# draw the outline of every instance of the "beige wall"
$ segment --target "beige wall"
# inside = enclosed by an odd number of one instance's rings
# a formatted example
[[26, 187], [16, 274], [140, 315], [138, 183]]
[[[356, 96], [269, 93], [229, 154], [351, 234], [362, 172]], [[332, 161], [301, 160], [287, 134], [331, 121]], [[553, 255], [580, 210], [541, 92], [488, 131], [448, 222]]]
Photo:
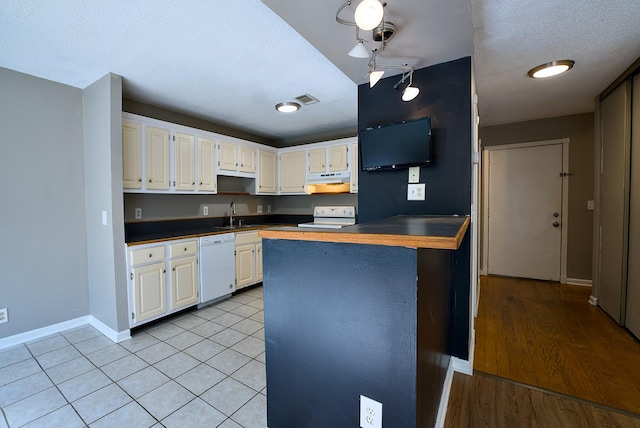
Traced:
[[569, 177], [568, 249], [567, 270], [567, 278], [583, 279], [590, 280], [592, 273], [592, 237], [593, 211], [587, 211], [587, 200], [594, 200], [594, 173], [593, 168], [594, 162], [594, 116], [593, 112], [568, 116], [480, 128], [480, 139], [483, 147], [564, 138], [569, 138], [569, 172], [573, 175]]

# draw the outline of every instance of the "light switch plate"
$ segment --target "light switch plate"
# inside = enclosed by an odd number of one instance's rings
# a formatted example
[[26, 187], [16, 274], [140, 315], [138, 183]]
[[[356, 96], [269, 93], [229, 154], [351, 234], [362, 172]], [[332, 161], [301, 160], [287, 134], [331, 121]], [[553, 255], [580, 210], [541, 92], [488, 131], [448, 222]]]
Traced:
[[424, 182], [419, 184], [408, 184], [407, 200], [426, 200], [426, 187]]
[[409, 170], [409, 174], [408, 183], [419, 183], [420, 167], [410, 167]]
[[263, 211], [263, 206], [261, 205], [257, 205], [257, 213], [262, 213]]
[[589, 211], [593, 211], [595, 207], [595, 203], [594, 200], [588, 200], [587, 203], [587, 210]]

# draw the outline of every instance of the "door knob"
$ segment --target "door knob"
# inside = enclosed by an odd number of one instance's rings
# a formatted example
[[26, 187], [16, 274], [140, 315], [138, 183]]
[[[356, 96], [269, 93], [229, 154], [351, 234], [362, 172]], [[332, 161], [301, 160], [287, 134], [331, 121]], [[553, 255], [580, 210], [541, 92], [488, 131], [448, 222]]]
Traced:
[[557, 227], [556, 228], [560, 226], [560, 223], [558, 222], [554, 222], [553, 225], [553, 227]]
[[553, 213], [553, 216], [557, 218], [558, 216], [559, 218], [559, 214], [560, 213], [557, 212]]

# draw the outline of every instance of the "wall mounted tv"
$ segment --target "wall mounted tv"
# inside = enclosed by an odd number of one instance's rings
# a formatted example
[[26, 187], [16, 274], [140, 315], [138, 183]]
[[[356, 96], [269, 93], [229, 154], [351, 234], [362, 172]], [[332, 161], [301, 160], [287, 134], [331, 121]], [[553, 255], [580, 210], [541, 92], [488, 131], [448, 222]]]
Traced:
[[431, 163], [431, 117], [427, 116], [422, 118], [369, 128], [359, 131], [359, 147], [361, 158], [362, 171], [389, 170], [428, 165]]

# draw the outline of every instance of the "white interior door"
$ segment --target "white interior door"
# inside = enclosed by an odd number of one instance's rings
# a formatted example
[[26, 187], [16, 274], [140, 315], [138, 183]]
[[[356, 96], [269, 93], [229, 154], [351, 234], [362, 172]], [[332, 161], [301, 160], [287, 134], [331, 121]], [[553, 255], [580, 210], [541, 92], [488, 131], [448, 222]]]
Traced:
[[496, 147], [489, 150], [488, 203], [488, 271], [491, 274], [547, 280], [560, 281], [563, 267], [563, 221], [563, 197], [564, 147], [561, 139], [555, 144], [511, 146]]

